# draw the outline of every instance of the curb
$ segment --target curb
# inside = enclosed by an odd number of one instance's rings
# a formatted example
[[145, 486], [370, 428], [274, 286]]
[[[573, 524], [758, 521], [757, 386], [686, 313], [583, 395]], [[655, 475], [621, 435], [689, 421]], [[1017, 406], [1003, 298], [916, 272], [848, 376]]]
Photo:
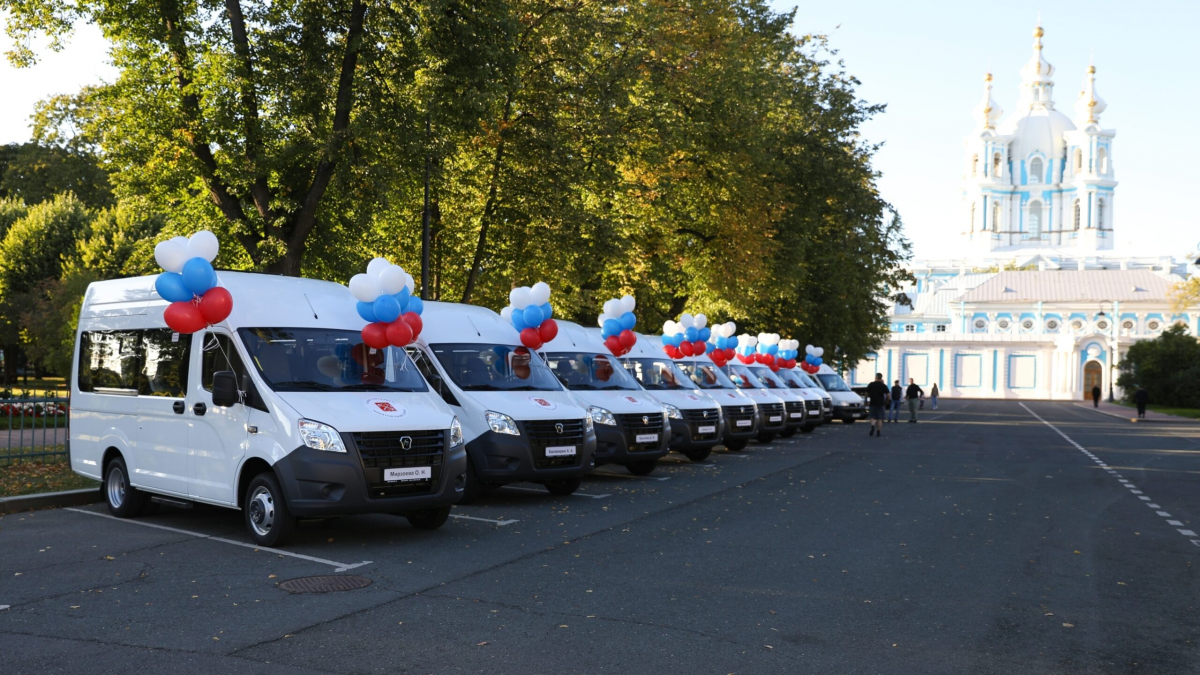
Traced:
[[1138, 423], [1142, 424], [1151, 423], [1182, 424], [1200, 424], [1200, 420], [1172, 416], [1168, 419], [1137, 419], [1136, 414], [1132, 417], [1129, 417], [1097, 408], [1077, 403], [1076, 406], [1082, 409], [1088, 410], [1133, 423]]
[[83, 489], [28, 495], [0, 498], [0, 514], [5, 514], [23, 511], [38, 509], [85, 505], [102, 501], [102, 497], [99, 488]]

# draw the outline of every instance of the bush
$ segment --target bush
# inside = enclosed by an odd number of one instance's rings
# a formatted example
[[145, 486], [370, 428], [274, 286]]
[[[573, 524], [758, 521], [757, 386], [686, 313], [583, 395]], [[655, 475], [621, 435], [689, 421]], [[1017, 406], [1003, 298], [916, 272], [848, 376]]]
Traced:
[[1139, 385], [1146, 389], [1151, 403], [1172, 407], [1189, 408], [1200, 408], [1200, 342], [1188, 334], [1186, 327], [1175, 324], [1155, 339], [1141, 341], [1131, 346], [1121, 365], [1117, 384], [1124, 390], [1126, 399], [1131, 399]]

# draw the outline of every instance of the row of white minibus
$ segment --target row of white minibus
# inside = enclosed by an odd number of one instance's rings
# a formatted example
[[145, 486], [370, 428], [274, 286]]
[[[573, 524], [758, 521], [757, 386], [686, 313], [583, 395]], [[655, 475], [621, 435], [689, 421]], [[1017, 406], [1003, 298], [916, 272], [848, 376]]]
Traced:
[[270, 547], [285, 539], [299, 518], [365, 513], [404, 514], [415, 528], [436, 529], [447, 520], [452, 504], [470, 502], [486, 491], [517, 482], [540, 483], [555, 495], [570, 495], [594, 467], [612, 463], [644, 476], [671, 450], [700, 462], [719, 444], [736, 452], [750, 443], [807, 431], [836, 417], [848, 422], [865, 416], [862, 400], [827, 366], [817, 375], [734, 362], [720, 368], [705, 356], [674, 362], [663, 353], [660, 338], [641, 334], [632, 351], [618, 359], [608, 352], [596, 330], [559, 320], [559, 334], [538, 353], [523, 347], [513, 326], [486, 308], [428, 301], [419, 340], [406, 348], [371, 349], [361, 342], [363, 321], [347, 288], [331, 282], [225, 271], [221, 281], [237, 301], [228, 320], [191, 335], [173, 333], [163, 322], [164, 301], [154, 291], [154, 276], [99, 282], [89, 286], [81, 310], [71, 384], [70, 454], [73, 471], [99, 480], [109, 510], [118, 517], [134, 516], [163, 502], [185, 507], [198, 502], [242, 510], [249, 533], [257, 544]]

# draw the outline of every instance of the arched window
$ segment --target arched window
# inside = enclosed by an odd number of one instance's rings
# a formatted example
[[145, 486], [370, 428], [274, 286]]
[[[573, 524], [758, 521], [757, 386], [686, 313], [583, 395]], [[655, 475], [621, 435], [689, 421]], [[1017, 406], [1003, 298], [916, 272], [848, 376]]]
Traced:
[[971, 165], [971, 175], [974, 176], [978, 175], [979, 163], [979, 158], [978, 154], [974, 154], [972, 158]]
[[1074, 230], [1079, 230], [1081, 223], [1081, 208], [1080, 201], [1076, 199], [1073, 206], [1073, 226]]
[[1097, 229], [1105, 229], [1105, 201], [1102, 197], [1097, 199], [1096, 214], [1096, 225]]
[[1074, 172], [1077, 173], [1081, 172], [1083, 167], [1083, 154], [1081, 149], [1076, 148], [1074, 154]]
[[1036, 157], [1030, 161], [1028, 172], [1028, 182], [1032, 184], [1041, 183], [1043, 179], [1044, 166], [1041, 157]]
[[996, 201], [993, 206], [992, 227], [993, 231], [999, 232], [1000, 230], [1002, 215], [1002, 209], [1000, 201]]
[[1108, 175], [1108, 161], [1107, 152], [1104, 147], [1100, 147], [1098, 151], [1097, 160], [1097, 173], [1101, 175]]
[[993, 178], [999, 178], [1002, 174], [1002, 155], [998, 152], [993, 155], [992, 174]]
[[1042, 202], [1035, 200], [1029, 203], [1028, 212], [1028, 226], [1027, 230], [1030, 238], [1041, 238], [1042, 216]]

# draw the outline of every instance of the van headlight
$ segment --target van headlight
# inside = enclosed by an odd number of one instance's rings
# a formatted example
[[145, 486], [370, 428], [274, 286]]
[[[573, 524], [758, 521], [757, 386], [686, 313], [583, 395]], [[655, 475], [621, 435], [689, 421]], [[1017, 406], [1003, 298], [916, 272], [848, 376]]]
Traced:
[[305, 446], [316, 450], [341, 453], [346, 453], [346, 449], [337, 430], [331, 426], [308, 419], [300, 419], [299, 424], [299, 431], [301, 439]]
[[454, 416], [450, 427], [450, 447], [453, 448], [457, 447], [463, 444], [463, 434], [461, 424], [457, 416]]
[[673, 405], [664, 403], [663, 406], [664, 412], [669, 420], [670, 419], [683, 420], [683, 416], [680, 410]]
[[495, 433], [513, 435], [517, 436], [521, 435], [514, 419], [506, 414], [490, 411], [485, 411], [485, 417], [491, 430]]
[[595, 406], [590, 406], [588, 409], [589, 417], [592, 423], [597, 424], [610, 425], [614, 426], [617, 424], [613, 415], [609, 410]]

